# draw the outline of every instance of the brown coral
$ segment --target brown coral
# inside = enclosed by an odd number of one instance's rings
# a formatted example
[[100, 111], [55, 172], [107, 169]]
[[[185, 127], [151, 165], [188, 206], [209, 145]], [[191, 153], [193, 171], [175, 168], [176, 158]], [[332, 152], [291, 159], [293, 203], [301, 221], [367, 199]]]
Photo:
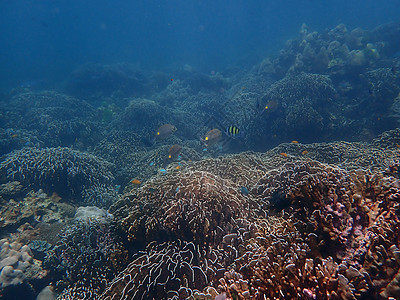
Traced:
[[241, 193], [239, 187], [228, 179], [223, 179], [210, 173], [202, 171], [183, 171], [161, 177], [149, 182], [141, 188], [125, 196], [125, 200], [113, 206], [110, 211], [118, 216], [124, 216], [121, 223], [132, 240], [147, 242], [154, 240], [177, 237], [195, 241], [199, 243], [213, 241], [221, 236], [221, 233], [228, 232], [235, 227], [237, 220], [252, 217], [263, 212], [258, 210], [259, 204], [254, 203], [246, 196]]
[[[360, 159], [346, 165], [347, 170], [294, 155], [280, 156], [275, 149], [263, 155], [251, 153], [182, 164], [182, 170], [168, 169], [167, 175], [154, 177], [141, 187], [125, 195], [112, 209], [118, 223], [136, 246], [146, 245], [146, 251], [140, 253], [127, 269], [122, 272], [108, 288], [104, 297], [111, 299], [142, 294], [153, 297], [208, 299], [271, 299], [288, 298], [311, 299], [356, 299], [370, 295], [375, 298], [382, 297], [397, 297], [399, 274], [399, 209], [400, 185], [390, 172], [381, 173], [387, 161], [396, 158], [395, 152], [356, 144], [336, 143], [325, 145], [319, 154], [317, 145], [309, 145], [312, 155], [329, 159], [328, 153], [339, 153], [347, 144], [349, 152], [341, 157], [353, 156], [360, 149]], [[186, 253], [189, 246], [191, 254], [190, 269], [201, 269], [199, 280], [188, 280], [188, 273], [177, 267], [168, 275], [163, 270], [171, 270], [171, 264], [175, 266], [182, 251]], [[368, 165], [368, 152], [380, 150], [382, 159], [377, 168], [370, 170], [355, 169], [360, 165]], [[240, 186], [254, 184], [247, 195], [240, 193]], [[299, 147], [303, 145], [287, 145], [288, 149]], [[238, 166], [242, 157], [243, 169]]]

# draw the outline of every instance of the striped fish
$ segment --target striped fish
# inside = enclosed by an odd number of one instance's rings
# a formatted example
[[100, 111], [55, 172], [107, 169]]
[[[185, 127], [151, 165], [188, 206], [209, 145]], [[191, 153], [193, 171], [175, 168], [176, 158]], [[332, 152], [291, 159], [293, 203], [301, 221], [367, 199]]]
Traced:
[[241, 135], [241, 130], [237, 127], [233, 125], [226, 127], [225, 133], [230, 137], [235, 138], [242, 136]]

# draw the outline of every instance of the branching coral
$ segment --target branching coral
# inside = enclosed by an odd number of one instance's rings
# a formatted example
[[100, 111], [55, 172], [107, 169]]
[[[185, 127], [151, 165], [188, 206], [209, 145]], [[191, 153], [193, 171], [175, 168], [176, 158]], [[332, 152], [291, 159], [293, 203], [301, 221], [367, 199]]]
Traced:
[[[348, 299], [361, 298], [367, 295], [386, 297], [397, 297], [398, 279], [398, 235], [400, 186], [392, 174], [398, 174], [395, 164], [386, 174], [382, 172], [388, 160], [398, 157], [392, 150], [384, 150], [363, 144], [336, 143], [310, 146], [311, 156], [334, 160], [336, 155], [344, 159], [359, 152], [359, 160], [351, 158], [352, 163], [344, 164], [346, 170], [304, 158], [297, 161], [295, 156], [284, 156], [276, 153], [281, 149], [275, 149], [263, 155], [248, 153], [183, 164], [183, 169], [178, 171], [170, 169], [167, 175], [154, 177], [140, 188], [127, 194], [111, 208], [116, 221], [133, 245], [147, 247], [145, 253], [139, 253], [138, 258], [107, 289], [106, 299], [118, 299], [123, 295], [145, 294], [154, 297], [192, 297], [196, 299], [261, 299], [265, 297], [276, 300], [282, 297], [309, 299]], [[159, 277], [149, 280], [153, 274], [168, 275], [159, 270], [172, 270], [167, 265], [178, 259], [174, 255], [189, 245], [194, 245], [197, 261], [190, 266], [196, 266], [205, 273], [200, 285], [191, 284], [180, 272], [170, 273], [167, 282]], [[380, 154], [383, 161], [369, 171], [356, 169], [362, 166], [372, 166], [378, 163], [367, 159], [370, 152]], [[147, 277], [138, 271], [144, 269], [145, 263], [155, 269], [146, 271]], [[242, 194], [240, 188], [244, 185], [252, 186], [247, 194]], [[291, 151], [302, 145], [291, 144], [285, 146]], [[158, 264], [149, 262], [153, 257], [163, 261]], [[340, 156], [341, 149], [348, 148], [348, 153]], [[175, 239], [185, 239], [177, 245]], [[169, 281], [173, 278], [179, 278], [178, 282]], [[166, 257], [160, 253], [170, 253]]]
[[106, 300], [127, 298], [132, 299], [176, 299], [189, 298], [192, 294], [192, 289], [200, 289], [208, 283], [205, 268], [203, 264], [201, 255], [197, 247], [192, 243], [178, 241], [176, 242], [168, 242], [157, 245], [153, 243], [150, 244], [144, 253], [140, 253], [128, 266], [125, 270], [114, 279], [101, 298]]
[[127, 257], [127, 253], [119, 242], [114, 238], [108, 219], [89, 219], [77, 221], [63, 232], [61, 236], [61, 240], [49, 251], [45, 260], [45, 266], [51, 271], [51, 275], [54, 279], [56, 288], [60, 291], [64, 288], [67, 287], [57, 299], [96, 299], [104, 290], [106, 286], [123, 267]]
[[203, 171], [184, 171], [162, 177], [149, 182], [141, 188], [125, 196], [125, 200], [113, 205], [109, 211], [121, 218], [121, 223], [132, 239], [149, 242], [153, 240], [165, 239], [167, 237], [184, 237], [189, 240], [193, 240], [199, 243], [214, 241], [218, 235], [219, 231], [223, 232], [228, 231], [235, 226], [236, 220], [250, 217], [257, 214], [258, 204], [252, 202], [240, 192], [239, 186], [228, 180]]

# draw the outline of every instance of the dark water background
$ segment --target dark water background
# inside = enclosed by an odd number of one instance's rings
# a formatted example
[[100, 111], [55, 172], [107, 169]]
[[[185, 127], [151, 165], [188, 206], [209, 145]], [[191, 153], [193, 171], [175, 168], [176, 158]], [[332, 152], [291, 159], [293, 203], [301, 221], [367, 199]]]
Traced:
[[128, 1], [124, 0], [54, 1], [19, 1], [0, 0], [0, 90], [28, 83], [45, 82], [50, 87], [63, 79], [73, 70], [84, 63], [99, 63], [103, 64], [123, 62], [136, 64], [141, 70], [172, 70], [187, 64], [203, 72], [217, 71], [232, 66], [250, 66], [268, 55], [275, 55], [287, 40], [296, 35], [303, 22], [312, 30], [320, 31], [344, 22], [349, 29], [357, 28], [370, 29], [384, 23], [397, 21], [400, 11], [400, 2], [396, 0], [319, 1], [303, 0], [299, 1], [209, 0]]

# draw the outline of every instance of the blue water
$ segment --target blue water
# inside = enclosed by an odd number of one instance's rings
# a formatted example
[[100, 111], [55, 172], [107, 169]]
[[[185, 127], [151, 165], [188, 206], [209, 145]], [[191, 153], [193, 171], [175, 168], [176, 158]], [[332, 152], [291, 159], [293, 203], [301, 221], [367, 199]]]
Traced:
[[142, 70], [171, 70], [186, 64], [206, 72], [223, 69], [232, 65], [241, 66], [250, 66], [267, 55], [275, 55], [287, 40], [295, 36], [304, 22], [312, 29], [318, 31], [344, 23], [350, 29], [360, 26], [367, 30], [384, 23], [397, 21], [400, 14], [400, 2], [396, 0], [375, 1], [369, 0], [343, 1], [302, 1], [208, 0], [130, 1], [122, 0], [106, 1], [102, 0], [76, 1], [45, 0], [39, 1], [1, 0], [0, 5], [0, 88], [22, 85], [26, 82], [43, 81], [55, 83], [64, 79], [66, 75], [84, 63], [91, 62], [103, 64], [121, 62], [137, 64]]

